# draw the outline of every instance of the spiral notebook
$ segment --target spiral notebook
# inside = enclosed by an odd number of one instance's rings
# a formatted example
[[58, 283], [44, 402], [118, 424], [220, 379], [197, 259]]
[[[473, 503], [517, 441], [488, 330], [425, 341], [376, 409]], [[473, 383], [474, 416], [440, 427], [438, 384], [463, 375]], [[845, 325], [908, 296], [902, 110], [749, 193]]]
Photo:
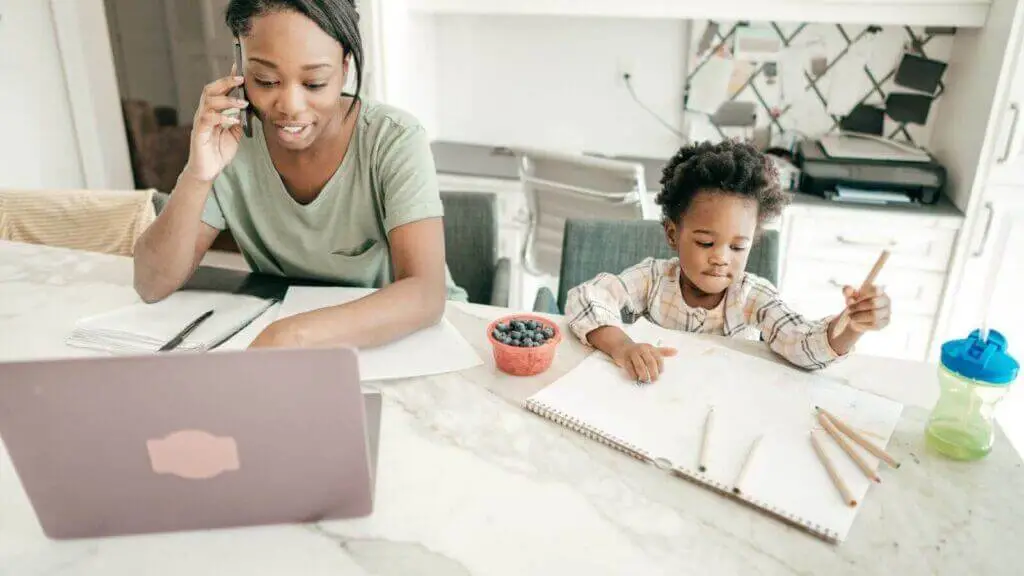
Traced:
[[[696, 336], [666, 330], [642, 320], [627, 329], [635, 340], [677, 347], [679, 354], [665, 359], [664, 372], [657, 382], [639, 387], [601, 353], [595, 353], [563, 377], [526, 400], [526, 408], [565, 427], [739, 501], [834, 544], [845, 540], [869, 489], [885, 489], [883, 485], [873, 485], [830, 437], [824, 447], [859, 504], [853, 508], [843, 502], [811, 445], [810, 430], [820, 428], [815, 419], [815, 406], [823, 407], [880, 446], [887, 445], [902, 411], [902, 404], [848, 386], [842, 381], [789, 367], [781, 363], [737, 352]], [[710, 407], [716, 412], [708, 444], [707, 470], [700, 473], [698, 465], [705, 422]], [[752, 445], [760, 437], [743, 479], [741, 494], [732, 491]], [[876, 471], [880, 462], [858, 446], [854, 447]]]

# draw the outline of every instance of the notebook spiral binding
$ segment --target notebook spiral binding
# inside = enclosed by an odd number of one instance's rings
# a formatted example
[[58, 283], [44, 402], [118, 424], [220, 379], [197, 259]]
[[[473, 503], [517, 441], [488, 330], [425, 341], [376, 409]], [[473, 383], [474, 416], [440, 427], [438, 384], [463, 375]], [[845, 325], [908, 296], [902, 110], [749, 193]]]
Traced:
[[647, 453], [631, 444], [588, 425], [557, 410], [552, 409], [543, 404], [529, 398], [524, 405], [527, 409], [553, 422], [600, 443], [622, 452], [634, 458], [648, 463], [654, 461]]
[[[731, 487], [710, 478], [704, 474], [691, 471], [673, 464], [671, 472], [676, 476], [702, 486], [710, 488], [722, 494], [778, 519], [794, 527], [805, 531], [830, 543], [836, 544], [839, 540], [838, 533], [820, 525], [777, 508], [759, 499], [752, 498], [743, 493], [736, 494]], [[654, 459], [646, 452], [629, 443], [582, 422], [532, 399], [528, 399], [524, 405], [526, 409], [542, 417], [595, 441], [617, 450], [645, 463], [653, 463]]]

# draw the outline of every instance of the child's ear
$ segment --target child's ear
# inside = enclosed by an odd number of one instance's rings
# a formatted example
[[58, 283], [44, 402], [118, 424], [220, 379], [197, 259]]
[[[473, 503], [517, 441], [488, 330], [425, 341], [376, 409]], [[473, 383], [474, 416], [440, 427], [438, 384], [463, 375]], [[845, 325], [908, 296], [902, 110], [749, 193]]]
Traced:
[[663, 226], [668, 244], [673, 250], [677, 250], [677, 244], [678, 230], [676, 224], [669, 220], [663, 221]]

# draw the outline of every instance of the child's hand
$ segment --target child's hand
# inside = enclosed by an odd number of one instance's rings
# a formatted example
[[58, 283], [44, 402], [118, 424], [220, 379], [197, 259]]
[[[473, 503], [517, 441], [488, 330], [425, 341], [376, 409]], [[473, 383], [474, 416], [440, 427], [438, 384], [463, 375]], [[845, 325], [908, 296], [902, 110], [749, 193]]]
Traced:
[[890, 299], [883, 289], [870, 284], [862, 293], [849, 286], [844, 286], [843, 291], [846, 302], [846, 314], [848, 318], [847, 329], [860, 333], [867, 331], [880, 330], [890, 323], [891, 307]]
[[627, 342], [615, 350], [611, 355], [614, 362], [620, 367], [624, 368], [629, 373], [631, 378], [645, 382], [653, 382], [658, 378], [663, 368], [663, 357], [675, 355], [676, 349], [668, 347], [658, 347], [643, 343]]

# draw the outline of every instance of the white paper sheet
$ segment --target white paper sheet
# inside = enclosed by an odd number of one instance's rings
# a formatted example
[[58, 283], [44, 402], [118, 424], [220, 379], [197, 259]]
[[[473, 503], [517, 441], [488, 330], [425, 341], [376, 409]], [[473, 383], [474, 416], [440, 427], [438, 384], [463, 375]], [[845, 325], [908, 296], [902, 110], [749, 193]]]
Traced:
[[[531, 398], [552, 410], [601, 431], [606, 435], [714, 484], [732, 488], [754, 439], [763, 436], [743, 485], [744, 492], [770, 509], [796, 517], [834, 533], [840, 542], [847, 536], [859, 508], [845, 505], [811, 446], [809, 432], [818, 427], [813, 407], [823, 407], [882, 447], [890, 439], [903, 408], [899, 403], [849, 387], [840, 381], [737, 352], [685, 333], [666, 330], [641, 320], [627, 330], [634, 339], [678, 348], [678, 355], [666, 358], [663, 375], [655, 383], [637, 388], [624, 372], [597, 352], [569, 373]], [[872, 484], [840, 447], [826, 434], [824, 448], [855, 497], [861, 504]], [[708, 471], [701, 475], [697, 468], [705, 421], [710, 407], [715, 406], [715, 423], [709, 443]], [[855, 448], [876, 469], [879, 461], [855, 445]]]
[[[379, 347], [359, 350], [358, 357], [361, 381], [371, 381], [418, 377], [464, 370], [482, 364], [482, 360], [471, 346], [448, 320], [443, 318], [440, 323], [399, 340]], [[350, 302], [371, 294], [374, 290], [353, 288], [313, 287], [290, 287], [281, 305], [278, 315], [279, 319], [314, 310]]]

